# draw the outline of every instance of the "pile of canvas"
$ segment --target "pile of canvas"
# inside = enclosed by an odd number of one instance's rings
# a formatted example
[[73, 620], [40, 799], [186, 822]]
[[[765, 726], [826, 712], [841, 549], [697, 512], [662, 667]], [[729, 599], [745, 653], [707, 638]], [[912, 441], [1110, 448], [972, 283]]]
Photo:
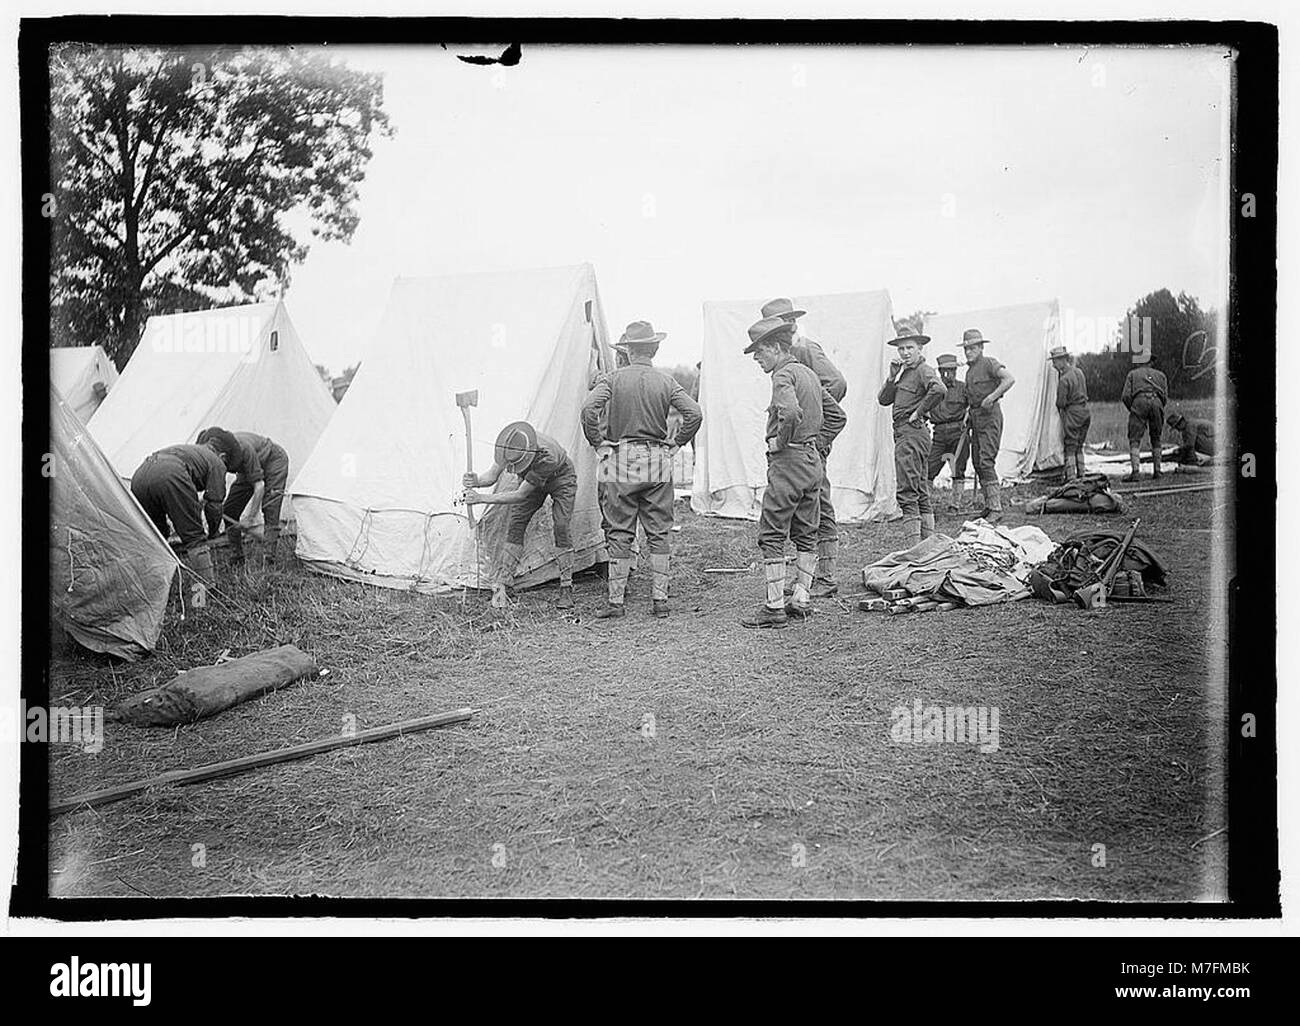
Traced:
[[[120, 379], [89, 423], [89, 428], [121, 477], [128, 480], [148, 455], [169, 445], [193, 442], [201, 430], [214, 424], [232, 431], [249, 431], [270, 437], [288, 452], [291, 476], [303, 466], [337, 406], [303, 346], [281, 301], [206, 311], [153, 317]], [[282, 515], [288, 520], [292, 512], [287, 503]]]
[[[580, 410], [596, 373], [611, 366], [606, 324], [590, 264], [549, 269], [396, 280], [376, 335], [334, 417], [291, 489], [298, 516], [297, 554], [314, 570], [388, 587], [432, 591], [487, 583], [490, 555], [499, 550], [509, 506], [475, 507], [481, 520], [477, 541], [459, 501], [466, 464], [466, 428], [455, 395], [477, 389], [479, 403], [471, 409], [474, 469], [481, 473], [491, 468], [495, 436], [509, 421], [526, 420], [561, 443], [575, 460], [578, 489], [571, 529], [578, 570], [605, 558], [596, 491], [596, 460], [580, 429]], [[558, 577], [548, 502], [530, 523], [516, 584], [535, 584]], [[517, 478], [504, 473], [497, 490], [517, 487]]]
[[65, 401], [51, 388], [50, 419], [50, 523], [49, 548], [51, 616], [79, 643], [90, 649], [133, 661], [154, 648], [160, 633], [171, 587], [179, 562]]
[[[893, 351], [886, 344], [894, 335], [889, 292], [883, 291], [793, 297], [795, 307], [808, 311], [799, 321], [800, 331], [819, 342], [848, 383], [844, 405], [848, 423], [834, 444], [828, 468], [837, 518], [842, 521], [882, 520], [896, 516], [891, 410], [876, 401]], [[770, 379], [744, 350], [748, 343], [747, 328], [757, 320], [763, 300], [705, 302], [700, 398], [704, 419], [696, 444], [692, 507], [698, 513], [757, 520], [766, 483], [765, 431], [771, 392]]]
[[88, 421], [118, 380], [118, 370], [100, 345], [58, 347], [50, 350], [50, 366], [51, 384], [68, 404], [70, 409], [83, 424]]
[[933, 366], [939, 354], [955, 354], [962, 369], [965, 365], [961, 342], [964, 330], [977, 327], [988, 341], [984, 353], [1004, 364], [1015, 378], [1015, 386], [1000, 400], [1004, 421], [1001, 445], [996, 463], [999, 477], [1005, 480], [1027, 479], [1033, 471], [1062, 467], [1064, 458], [1060, 419], [1055, 404], [1057, 376], [1048, 359], [1050, 349], [1060, 344], [1059, 304], [1055, 300], [928, 317], [923, 331], [933, 339], [926, 349], [926, 360]]

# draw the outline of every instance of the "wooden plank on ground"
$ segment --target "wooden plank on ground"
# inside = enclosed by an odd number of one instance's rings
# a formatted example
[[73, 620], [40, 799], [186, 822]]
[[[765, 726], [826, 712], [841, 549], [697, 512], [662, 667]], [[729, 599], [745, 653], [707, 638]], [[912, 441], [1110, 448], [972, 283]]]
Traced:
[[50, 805], [50, 817], [85, 808], [94, 808], [126, 798], [158, 786], [171, 785], [186, 785], [233, 776], [267, 766], [308, 757], [341, 748], [394, 738], [401, 735], [465, 721], [475, 714], [477, 710], [463, 708], [454, 711], [416, 718], [365, 730], [353, 734], [321, 739], [295, 746], [247, 756], [186, 770], [177, 770], [97, 791], [83, 793]]

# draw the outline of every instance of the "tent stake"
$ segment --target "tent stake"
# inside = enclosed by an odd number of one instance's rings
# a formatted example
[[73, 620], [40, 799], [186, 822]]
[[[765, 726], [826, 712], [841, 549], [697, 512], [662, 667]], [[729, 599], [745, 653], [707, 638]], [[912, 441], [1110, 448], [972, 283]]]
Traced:
[[462, 708], [450, 712], [421, 717], [361, 731], [354, 734], [321, 739], [295, 746], [247, 756], [186, 770], [173, 771], [99, 791], [83, 793], [50, 805], [50, 817], [85, 808], [94, 808], [120, 800], [161, 785], [187, 785], [236, 775], [266, 766], [307, 757], [336, 749], [389, 739], [405, 734], [468, 720], [477, 710]]

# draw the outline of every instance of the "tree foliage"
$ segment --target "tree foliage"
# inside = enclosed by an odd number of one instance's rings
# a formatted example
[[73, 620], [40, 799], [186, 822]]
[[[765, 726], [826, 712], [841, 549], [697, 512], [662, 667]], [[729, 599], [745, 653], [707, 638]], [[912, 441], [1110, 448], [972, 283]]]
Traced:
[[1128, 311], [1126, 321], [1119, 325], [1119, 342], [1098, 353], [1083, 353], [1076, 361], [1084, 373], [1090, 399], [1094, 401], [1119, 401], [1126, 375], [1133, 367], [1130, 338], [1149, 337], [1152, 355], [1151, 365], [1165, 373], [1169, 381], [1171, 398], [1194, 398], [1212, 396], [1215, 390], [1215, 344], [1218, 317], [1215, 312], [1202, 310], [1197, 299], [1181, 292], [1176, 297], [1166, 288], [1140, 298]]
[[307, 256], [306, 234], [326, 240], [350, 240], [357, 224], [356, 199], [369, 159], [372, 134], [391, 135], [379, 75], [357, 72], [320, 50], [220, 47], [197, 49], [107, 48], [76, 44], [51, 51], [51, 155], [54, 200], [51, 281], [51, 344], [101, 343], [121, 368], [135, 348], [148, 315], [264, 299], [287, 283], [290, 267]]

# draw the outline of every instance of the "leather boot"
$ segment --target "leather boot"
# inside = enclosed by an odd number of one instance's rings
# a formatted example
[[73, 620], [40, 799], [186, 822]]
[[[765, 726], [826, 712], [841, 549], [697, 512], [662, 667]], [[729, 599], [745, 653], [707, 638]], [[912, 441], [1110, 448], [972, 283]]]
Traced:
[[660, 618], [667, 617], [670, 612], [669, 604], [670, 554], [650, 554], [649, 558], [652, 574], [652, 609], [653, 615]]
[[948, 508], [952, 512], [961, 512], [964, 504], [965, 478], [954, 478], [952, 482], [952, 493]]
[[245, 562], [244, 537], [243, 527], [227, 526], [226, 535], [230, 552], [230, 564], [233, 569], [243, 566]]
[[814, 599], [833, 597], [839, 591], [835, 576], [835, 565], [838, 553], [838, 539], [829, 539], [818, 543], [816, 569], [809, 595]]
[[1002, 511], [1000, 487], [1000, 483], [994, 482], [985, 486], [986, 499], [988, 510], [984, 517], [987, 522], [995, 525], [1002, 520]]
[[605, 618], [613, 616], [623, 616], [623, 611], [627, 582], [633, 559], [629, 557], [618, 557], [610, 560], [608, 582], [608, 604], [605, 609], [597, 613], [598, 618]]
[[556, 601], [556, 609], [570, 609], [574, 608], [572, 580], [575, 561], [573, 549], [562, 549], [557, 554], [557, 564], [560, 572], [559, 589], [559, 595]]
[[905, 547], [911, 547], [919, 543], [921, 539], [921, 518], [919, 514], [907, 516], [903, 517], [904, 537]]
[[216, 582], [215, 574], [210, 547], [207, 541], [203, 541], [194, 544], [187, 549], [184, 555], [184, 562], [205, 585], [214, 586]]
[[264, 562], [266, 566], [273, 566], [277, 564], [279, 552], [280, 526], [265, 526], [263, 539], [264, 553]]
[[816, 552], [798, 552], [796, 559], [796, 578], [792, 597], [785, 607], [786, 616], [806, 617], [811, 610], [810, 592], [818, 560]]
[[934, 515], [931, 511], [930, 513], [922, 513], [920, 519], [921, 523], [920, 536], [921, 541], [935, 534], [935, 519]]

